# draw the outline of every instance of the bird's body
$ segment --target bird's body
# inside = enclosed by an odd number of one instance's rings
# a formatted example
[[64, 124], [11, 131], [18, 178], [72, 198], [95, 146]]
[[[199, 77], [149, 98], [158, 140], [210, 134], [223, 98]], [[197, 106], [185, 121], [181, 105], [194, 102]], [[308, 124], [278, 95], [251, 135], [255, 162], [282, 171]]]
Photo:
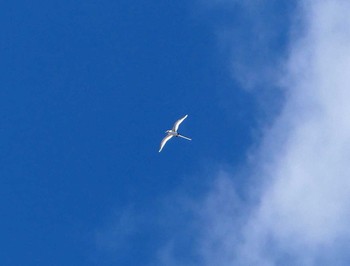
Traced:
[[179, 134], [175, 131], [171, 130], [167, 130], [166, 133], [169, 135], [176, 136]]
[[178, 129], [180, 124], [186, 119], [188, 115], [185, 115], [184, 117], [176, 121], [172, 129], [170, 130], [168, 130], [164, 133], [167, 133], [167, 135], [161, 142], [159, 152], [161, 152], [161, 151], [165, 145], [167, 141], [171, 139], [171, 138], [175, 136], [176, 137], [180, 137], [188, 140], [192, 140], [191, 139], [182, 135], [177, 132]]

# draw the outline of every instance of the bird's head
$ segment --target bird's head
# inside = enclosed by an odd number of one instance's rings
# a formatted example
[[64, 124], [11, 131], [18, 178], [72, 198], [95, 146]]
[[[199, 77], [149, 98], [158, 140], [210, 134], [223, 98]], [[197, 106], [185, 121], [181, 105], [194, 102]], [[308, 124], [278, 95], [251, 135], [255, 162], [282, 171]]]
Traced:
[[171, 130], [166, 130], [165, 133], [169, 133], [170, 131]]

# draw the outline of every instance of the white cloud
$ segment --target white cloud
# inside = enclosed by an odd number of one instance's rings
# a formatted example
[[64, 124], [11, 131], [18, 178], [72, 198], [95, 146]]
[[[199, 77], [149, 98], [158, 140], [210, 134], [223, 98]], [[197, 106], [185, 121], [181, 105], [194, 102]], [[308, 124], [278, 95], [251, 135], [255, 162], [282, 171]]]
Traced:
[[204, 265], [349, 265], [350, 257], [345, 247], [349, 245], [350, 239], [350, 115], [350, 2], [339, 0], [304, 1], [300, 7], [301, 19], [298, 25], [300, 34], [295, 36], [290, 45], [290, 55], [287, 65], [287, 72], [283, 79], [286, 89], [286, 104], [271, 130], [267, 132], [254, 170], [261, 173], [248, 177], [261, 188], [252, 187], [252, 191], [260, 193], [252, 200], [243, 204], [238, 200], [234, 186], [234, 175], [223, 188], [220, 184], [212, 191], [200, 212], [204, 219], [200, 248]]
[[120, 212], [115, 212], [109, 223], [98, 229], [95, 233], [96, 247], [100, 250], [110, 252], [114, 252], [119, 251], [126, 248], [126, 245], [129, 244], [129, 239], [136, 231], [136, 215], [134, 211], [130, 207]]
[[249, 90], [260, 88], [262, 86], [275, 82], [281, 72], [282, 61], [284, 58], [280, 55], [286, 51], [277, 51], [285, 47], [283, 43], [287, 41], [290, 22], [290, 10], [294, 8], [294, 1], [277, 1], [255, 0], [240, 1], [236, 0], [198, 0], [203, 4], [211, 15], [209, 17], [214, 21], [217, 37], [225, 58], [229, 58], [230, 63], [228, 69], [234, 80], [238, 82], [242, 88]]

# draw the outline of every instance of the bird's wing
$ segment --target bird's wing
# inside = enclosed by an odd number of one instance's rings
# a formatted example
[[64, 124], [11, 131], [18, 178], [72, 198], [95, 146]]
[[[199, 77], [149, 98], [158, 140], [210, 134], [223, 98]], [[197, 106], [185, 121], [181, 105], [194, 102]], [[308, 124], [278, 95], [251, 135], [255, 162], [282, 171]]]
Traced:
[[184, 117], [176, 121], [172, 129], [172, 130], [176, 132], [178, 129], [180, 124], [186, 119], [188, 115], [185, 115]]
[[161, 142], [159, 152], [161, 152], [161, 151], [168, 140], [169, 140], [174, 136], [172, 135], [167, 135], [166, 138], [165, 136]]

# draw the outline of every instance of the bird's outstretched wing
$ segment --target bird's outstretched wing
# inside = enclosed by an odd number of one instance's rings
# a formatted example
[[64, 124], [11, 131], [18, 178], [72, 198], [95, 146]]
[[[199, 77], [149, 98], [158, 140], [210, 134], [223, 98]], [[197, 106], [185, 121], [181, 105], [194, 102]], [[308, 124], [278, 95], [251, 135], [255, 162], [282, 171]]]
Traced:
[[172, 129], [172, 130], [176, 132], [178, 129], [180, 124], [186, 119], [188, 115], [185, 115], [184, 117], [176, 121]]
[[172, 135], [167, 135], [166, 138], [165, 136], [161, 142], [159, 152], [161, 152], [161, 151], [168, 140], [169, 140], [174, 136]]

